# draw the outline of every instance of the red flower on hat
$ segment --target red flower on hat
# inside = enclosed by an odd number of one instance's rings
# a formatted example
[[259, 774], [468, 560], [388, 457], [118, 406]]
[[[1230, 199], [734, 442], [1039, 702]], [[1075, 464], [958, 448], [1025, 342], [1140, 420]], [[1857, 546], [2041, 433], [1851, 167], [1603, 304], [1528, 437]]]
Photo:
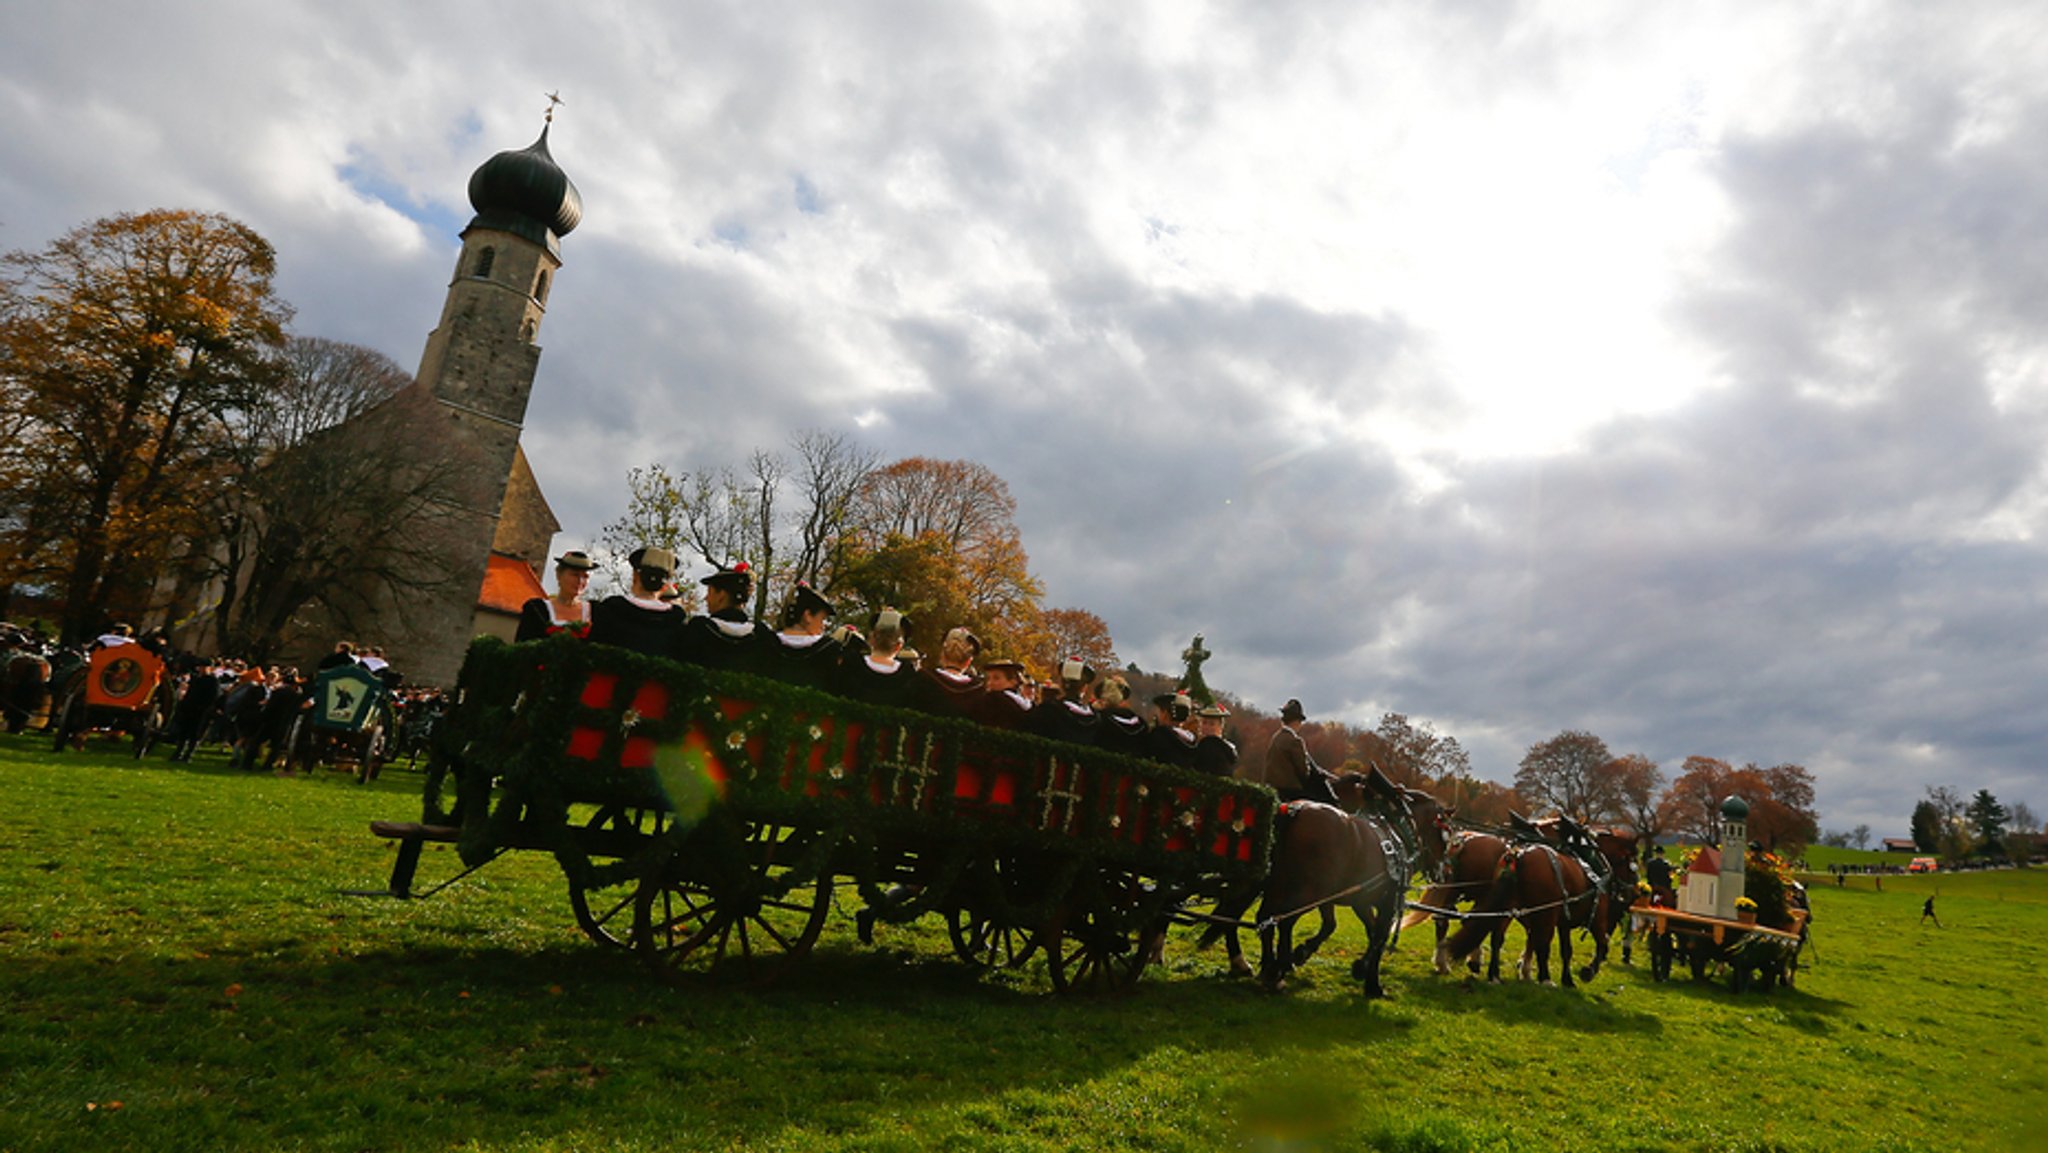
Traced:
[[735, 573], [743, 574], [750, 571], [748, 563], [744, 561], [740, 561], [735, 563], [729, 571]]

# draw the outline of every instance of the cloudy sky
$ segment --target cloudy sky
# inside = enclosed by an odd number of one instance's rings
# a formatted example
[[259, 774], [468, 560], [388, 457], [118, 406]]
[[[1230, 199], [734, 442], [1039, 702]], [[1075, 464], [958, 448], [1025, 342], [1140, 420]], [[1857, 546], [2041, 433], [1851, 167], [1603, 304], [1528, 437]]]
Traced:
[[1314, 716], [1365, 723], [1399, 710], [1460, 738], [1481, 774], [1506, 781], [1528, 745], [1575, 727], [1676, 769], [1688, 753], [1813, 769], [1825, 826], [1903, 835], [1910, 806], [1929, 783], [2048, 804], [2048, 546], [2048, 360], [2048, 11], [2035, 4], [1248, 3], [335, 3], [0, 0], [0, 249], [34, 248], [97, 216], [166, 206], [229, 212], [274, 242], [299, 332], [361, 342], [414, 365], [451, 275], [470, 170], [538, 135], [546, 90], [564, 96], [550, 142], [587, 206], [552, 296], [525, 443], [572, 545], [621, 512], [627, 465], [716, 466], [805, 430], [845, 431], [882, 454], [978, 459], [1007, 479], [1047, 601], [1101, 613], [1127, 660], [1168, 668], [1193, 632], [1207, 634], [1211, 680], [1269, 708], [1298, 695]]

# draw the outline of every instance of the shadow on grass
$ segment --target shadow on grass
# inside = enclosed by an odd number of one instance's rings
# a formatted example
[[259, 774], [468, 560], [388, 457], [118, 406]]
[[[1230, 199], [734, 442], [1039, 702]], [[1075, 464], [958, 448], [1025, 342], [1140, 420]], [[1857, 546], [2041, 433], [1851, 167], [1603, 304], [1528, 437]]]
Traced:
[[[772, 1139], [798, 1118], [812, 1134], [865, 1130], [880, 1112], [907, 1115], [986, 1102], [993, 1094], [1061, 1094], [1077, 1084], [1118, 1081], [1154, 1058], [1222, 1069], [1377, 1040], [1415, 1027], [1364, 999], [1267, 995], [1247, 983], [1178, 975], [1115, 998], [1059, 997], [1046, 989], [1043, 965], [987, 975], [949, 958], [833, 942], [767, 989], [707, 979], [658, 982], [632, 954], [575, 943], [535, 950], [419, 925], [392, 929], [413, 939], [401, 946], [342, 954], [286, 940], [225, 956], [88, 953], [15, 957], [3, 983], [12, 1006], [0, 1060], [33, 1073], [0, 1097], [14, 1105], [118, 1097], [194, 1138], [233, 1129], [242, 1143], [393, 1147], [434, 1143], [456, 1110], [462, 1137], [488, 1148], [538, 1131], [574, 1133], [578, 1144], [630, 1143], [686, 1130], [710, 1145]], [[69, 1120], [52, 1118], [59, 1127], [18, 1147], [65, 1146]], [[305, 1128], [320, 1116], [348, 1118], [334, 1133]], [[1333, 972], [1312, 977], [1305, 989], [1350, 985]]]

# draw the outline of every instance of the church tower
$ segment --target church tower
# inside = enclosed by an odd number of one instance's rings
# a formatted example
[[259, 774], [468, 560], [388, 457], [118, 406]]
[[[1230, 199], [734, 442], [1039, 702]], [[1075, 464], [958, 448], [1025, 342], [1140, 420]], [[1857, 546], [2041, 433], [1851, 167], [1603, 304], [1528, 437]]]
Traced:
[[515, 558], [538, 573], [555, 527], [517, 445], [542, 350], [536, 342], [561, 259], [559, 242], [582, 221], [582, 196], [548, 151], [552, 109], [538, 139], [527, 148], [495, 154], [471, 175], [467, 193], [476, 214], [461, 234], [462, 244], [439, 322], [428, 337], [413, 386], [429, 395], [444, 438], [460, 445], [474, 484], [468, 485], [447, 546], [460, 565], [437, 604], [418, 606], [418, 646], [407, 655], [408, 673], [415, 682], [452, 684], [475, 628], [478, 595], [493, 564]]

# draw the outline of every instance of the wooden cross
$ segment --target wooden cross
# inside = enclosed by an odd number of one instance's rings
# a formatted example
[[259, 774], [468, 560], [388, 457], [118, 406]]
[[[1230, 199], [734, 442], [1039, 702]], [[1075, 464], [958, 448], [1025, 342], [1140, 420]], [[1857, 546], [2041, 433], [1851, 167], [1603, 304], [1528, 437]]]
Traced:
[[545, 123], [551, 124], [556, 106], [566, 103], [559, 97], [558, 90], [545, 93], [549, 105], [545, 113]]

